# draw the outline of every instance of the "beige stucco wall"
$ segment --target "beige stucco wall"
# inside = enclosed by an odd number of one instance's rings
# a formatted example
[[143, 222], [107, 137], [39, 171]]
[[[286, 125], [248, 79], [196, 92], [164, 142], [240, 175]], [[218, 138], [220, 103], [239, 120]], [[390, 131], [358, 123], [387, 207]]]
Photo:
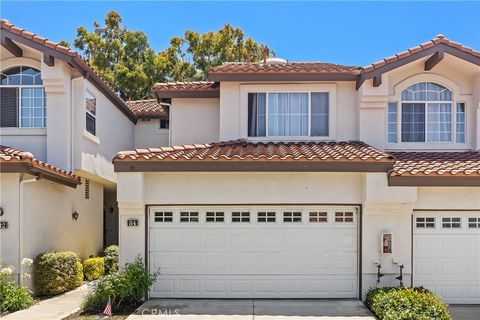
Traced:
[[219, 137], [219, 104], [218, 99], [212, 98], [186, 99], [188, 98], [174, 98], [171, 103], [170, 116], [170, 122], [171, 144], [176, 145], [200, 143], [209, 143], [218, 141]]
[[[90, 180], [90, 199], [85, 199], [83, 184], [74, 189], [46, 180], [41, 180], [25, 183], [23, 187], [23, 201], [20, 200], [20, 184], [21, 174], [1, 174], [0, 181], [1, 185], [0, 201], [5, 213], [1, 220], [9, 222], [9, 228], [0, 231], [1, 247], [1, 263], [14, 266], [18, 273], [19, 267], [19, 258], [29, 257], [34, 258], [39, 254], [46, 251], [71, 250], [78, 254], [82, 260], [92, 255], [96, 256], [101, 252], [103, 244], [103, 185]], [[79, 212], [79, 219], [75, 221], [71, 216], [74, 211]], [[20, 218], [20, 208], [23, 202], [23, 217]], [[23, 179], [31, 179], [32, 176], [24, 175]]]
[[135, 127], [135, 136], [134, 147], [138, 148], [157, 147], [170, 145], [169, 138], [169, 129], [159, 129], [160, 119], [146, 119], [138, 121]]

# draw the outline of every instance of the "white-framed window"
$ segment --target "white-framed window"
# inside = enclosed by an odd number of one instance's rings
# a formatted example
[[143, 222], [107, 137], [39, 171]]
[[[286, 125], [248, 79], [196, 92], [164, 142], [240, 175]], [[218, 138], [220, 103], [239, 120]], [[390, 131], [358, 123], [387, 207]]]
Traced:
[[476, 228], [480, 228], [480, 217], [469, 217], [468, 220], [468, 228], [472, 228], [470, 229]]
[[86, 117], [86, 131], [92, 134], [92, 135], [96, 135], [96, 110], [97, 108], [95, 95], [91, 94], [87, 89], [85, 97]]
[[254, 93], [250, 92], [248, 95], [248, 137], [325, 137], [329, 136], [329, 92], [258, 92]]
[[173, 222], [173, 212], [169, 211], [163, 211], [159, 212], [155, 212], [154, 215], [154, 221], [157, 222]]
[[160, 119], [159, 122], [159, 129], [169, 129], [169, 119]]
[[241, 222], [243, 223], [250, 222], [250, 212], [242, 211], [234, 211], [236, 212], [232, 212], [232, 219], [231, 221], [235, 223], [236, 222]]
[[351, 211], [336, 211], [335, 214], [335, 222], [338, 223], [353, 223], [354, 221], [354, 213]]
[[461, 218], [459, 217], [442, 217], [442, 228], [461, 228]]
[[46, 127], [46, 96], [40, 71], [34, 68], [25, 66], [20, 66], [7, 69], [1, 72], [0, 97], [0, 127], [40, 128]]
[[328, 221], [328, 213], [325, 211], [310, 211], [309, 214], [309, 222], [314, 223], [320, 223], [318, 222], [327, 223]]
[[276, 212], [272, 211], [262, 211], [257, 213], [257, 222], [263, 222], [267, 223], [268, 222], [272, 223], [276, 222]]
[[435, 217], [416, 217], [416, 228], [424, 228], [431, 229], [435, 228]]
[[180, 212], [180, 222], [199, 222], [199, 212], [191, 211], [193, 212], [187, 211], [184, 211]]
[[388, 102], [388, 143], [404, 142], [408, 143], [443, 142], [450, 142], [465, 143], [465, 103], [461, 102], [454, 104], [454, 97], [452, 91], [445, 87], [436, 83], [430, 82], [420, 82], [410, 86], [401, 92], [401, 99], [400, 103], [392, 102]]
[[294, 211], [286, 211], [288, 212], [283, 212], [283, 222], [288, 222], [286, 223], [295, 222], [302, 222], [302, 212]]
[[225, 222], [225, 213], [220, 211], [207, 211], [206, 214], [206, 222]]

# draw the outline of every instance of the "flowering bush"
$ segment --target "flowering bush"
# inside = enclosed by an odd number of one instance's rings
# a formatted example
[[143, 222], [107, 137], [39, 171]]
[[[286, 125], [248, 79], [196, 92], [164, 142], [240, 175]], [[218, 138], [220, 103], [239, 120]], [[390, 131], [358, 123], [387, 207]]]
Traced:
[[0, 313], [9, 312], [13, 312], [30, 307], [34, 302], [30, 290], [24, 286], [24, 279], [30, 278], [30, 274], [25, 271], [34, 262], [30, 259], [26, 258], [21, 261], [24, 268], [19, 287], [13, 280], [12, 277], [14, 269], [13, 267], [0, 265]]
[[83, 269], [84, 275], [86, 280], [90, 281], [98, 279], [104, 275], [104, 258], [102, 257], [98, 257], [94, 258], [91, 258], [84, 260], [83, 265]]
[[388, 288], [374, 288], [369, 290], [365, 299], [365, 303], [369, 309], [373, 311], [376, 316], [381, 320], [410, 320], [414, 319], [431, 320], [450, 320], [451, 318], [448, 311], [447, 306], [441, 299], [432, 292], [421, 287], [414, 288], [394, 287]]

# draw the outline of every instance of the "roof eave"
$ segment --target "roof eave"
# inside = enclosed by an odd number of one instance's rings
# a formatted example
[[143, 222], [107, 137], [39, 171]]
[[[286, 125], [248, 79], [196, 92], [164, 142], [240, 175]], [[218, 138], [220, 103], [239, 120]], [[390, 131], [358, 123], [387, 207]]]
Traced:
[[82, 183], [79, 179], [71, 178], [55, 172], [36, 166], [29, 162], [5, 162], [1, 161], [0, 164], [0, 173], [25, 173], [30, 174], [37, 177], [67, 186], [73, 188], [75, 188]]
[[216, 161], [194, 160], [185, 161], [139, 160], [126, 160], [114, 159], [114, 170], [117, 172], [383, 172], [387, 172], [393, 168], [393, 160], [379, 161], [333, 161], [329, 162], [311, 161], [258, 161], [254, 160], [246, 161], [238, 160]]
[[427, 187], [480, 187], [480, 176], [476, 175], [467, 176], [465, 175], [461, 175], [457, 176], [453, 175], [439, 176], [441, 175], [429, 176], [420, 175], [418, 176], [400, 176], [390, 175], [388, 178], [388, 186], [404, 186]]
[[158, 99], [171, 98], [220, 98], [220, 91], [218, 87], [218, 89], [196, 90], [163, 90], [155, 89], [155, 94]]
[[254, 73], [248, 73], [240, 72], [242, 73], [222, 72], [210, 72], [208, 75], [208, 80], [217, 82], [226, 81], [357, 81], [360, 75], [360, 71], [356, 72], [313, 72], [303, 73], [299, 72], [291, 73], [286, 72]]

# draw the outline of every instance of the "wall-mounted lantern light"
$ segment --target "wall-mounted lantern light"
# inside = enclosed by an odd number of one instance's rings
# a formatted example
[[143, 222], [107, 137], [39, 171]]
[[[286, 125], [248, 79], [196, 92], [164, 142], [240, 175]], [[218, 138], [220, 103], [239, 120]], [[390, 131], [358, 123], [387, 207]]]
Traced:
[[79, 213], [75, 210], [72, 214], [72, 218], [75, 220], [78, 220], [79, 216]]

